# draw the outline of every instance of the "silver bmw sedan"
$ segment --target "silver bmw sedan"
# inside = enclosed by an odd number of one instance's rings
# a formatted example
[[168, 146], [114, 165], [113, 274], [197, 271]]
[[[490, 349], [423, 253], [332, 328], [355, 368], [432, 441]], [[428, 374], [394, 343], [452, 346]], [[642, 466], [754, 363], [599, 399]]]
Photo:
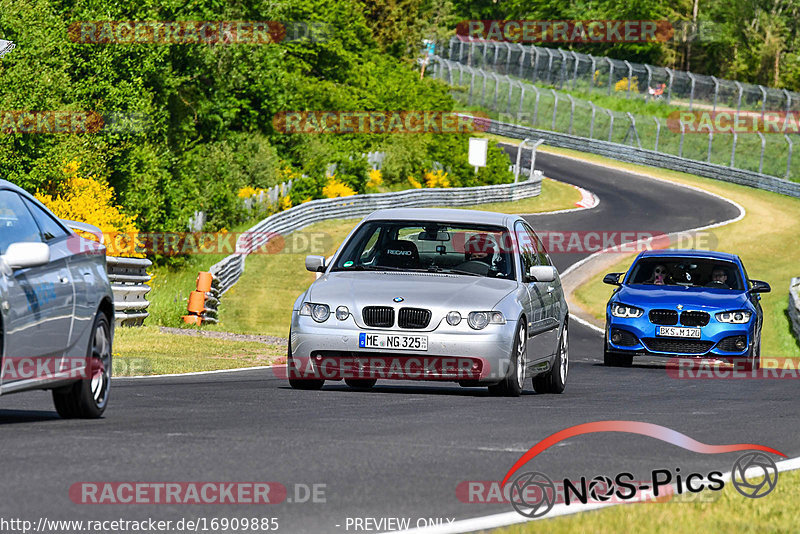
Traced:
[[569, 367], [568, 344], [568, 310], [559, 276], [537, 234], [522, 217], [488, 212], [450, 209], [405, 208], [375, 211], [356, 226], [328, 262], [324, 256], [307, 256], [306, 269], [322, 274], [295, 302], [292, 313], [287, 368], [289, 383], [296, 389], [320, 389], [326, 380], [343, 380], [353, 388], [372, 388], [378, 379], [453, 381], [468, 387], [487, 387], [494, 395], [519, 396], [529, 376], [537, 393], [562, 393], [565, 387]]

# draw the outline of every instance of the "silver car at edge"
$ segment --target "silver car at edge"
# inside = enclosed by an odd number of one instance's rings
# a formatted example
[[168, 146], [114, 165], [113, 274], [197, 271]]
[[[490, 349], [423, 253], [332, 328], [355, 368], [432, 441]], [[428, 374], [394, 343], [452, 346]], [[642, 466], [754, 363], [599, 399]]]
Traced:
[[320, 389], [326, 380], [343, 380], [353, 388], [370, 388], [380, 379], [458, 381], [462, 386], [487, 387], [495, 395], [519, 396], [529, 376], [536, 392], [561, 393], [565, 388], [569, 366], [568, 335], [568, 308], [557, 271], [533, 229], [519, 216], [479, 211], [447, 209], [407, 208], [374, 211], [356, 226], [328, 262], [323, 256], [307, 256], [306, 269], [321, 274], [293, 305], [286, 374], [295, 389]]
[[111, 380], [114, 319], [113, 294], [106, 272], [105, 248], [98, 244], [79, 236], [37, 200], [22, 189], [6, 181], [0, 180], [0, 330], [2, 345], [0, 352], [0, 394], [38, 389], [51, 390], [57, 412], [63, 417], [95, 418], [101, 416], [108, 403]]

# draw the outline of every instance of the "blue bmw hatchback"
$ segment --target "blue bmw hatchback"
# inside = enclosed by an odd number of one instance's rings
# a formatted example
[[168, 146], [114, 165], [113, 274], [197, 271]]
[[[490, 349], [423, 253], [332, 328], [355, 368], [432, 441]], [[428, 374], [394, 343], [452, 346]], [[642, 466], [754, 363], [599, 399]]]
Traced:
[[740, 258], [734, 254], [695, 250], [659, 250], [640, 253], [627, 273], [610, 273], [605, 276], [604, 283], [618, 286], [607, 303], [606, 318], [604, 364], [610, 366], [631, 366], [634, 355], [641, 355], [715, 358], [740, 363], [747, 371], [760, 366], [760, 338], [763, 316], [760, 302], [760, 293], [771, 291], [768, 283], [749, 278]]

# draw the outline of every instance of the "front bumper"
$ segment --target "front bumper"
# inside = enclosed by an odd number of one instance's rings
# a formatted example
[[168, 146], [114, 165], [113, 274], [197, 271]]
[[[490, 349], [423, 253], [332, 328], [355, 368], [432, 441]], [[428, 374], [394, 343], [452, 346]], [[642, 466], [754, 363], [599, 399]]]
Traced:
[[[607, 350], [622, 353], [670, 357], [710, 357], [724, 359], [736, 358], [745, 355], [754, 341], [755, 317], [749, 322], [742, 324], [731, 324], [718, 322], [713, 317], [706, 326], [699, 327], [702, 335], [699, 339], [677, 338], [656, 335], [659, 326], [649, 321], [646, 312], [641, 318], [619, 318], [607, 315], [605, 332], [606, 336]], [[744, 340], [744, 348], [737, 350], [732, 338], [740, 338]], [[620, 336], [613, 336], [619, 332]]]
[[[355, 324], [351, 317], [341, 322], [332, 317], [324, 323], [316, 323], [308, 316], [300, 316], [294, 313], [292, 323], [290, 340], [292, 362], [288, 369], [289, 377], [315, 379], [338, 380], [344, 378], [374, 378], [404, 380], [476, 381], [486, 383], [496, 383], [507, 375], [517, 322], [510, 320], [502, 325], [491, 324], [481, 331], [472, 330], [464, 321], [456, 327], [444, 324], [431, 331], [392, 329], [362, 329]], [[359, 348], [359, 336], [363, 332], [381, 334], [423, 335], [428, 337], [428, 351]]]

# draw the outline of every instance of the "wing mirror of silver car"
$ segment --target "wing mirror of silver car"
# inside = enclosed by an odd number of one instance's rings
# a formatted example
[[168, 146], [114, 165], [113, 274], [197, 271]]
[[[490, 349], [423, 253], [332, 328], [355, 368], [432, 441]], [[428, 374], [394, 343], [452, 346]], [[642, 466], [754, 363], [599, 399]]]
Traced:
[[619, 278], [623, 273], [609, 273], [604, 276], [603, 281], [606, 284], [620, 286]]
[[556, 276], [556, 271], [555, 267], [549, 266], [530, 266], [528, 274], [528, 281], [533, 282], [551, 282], [555, 280]]
[[9, 245], [4, 255], [0, 257], [8, 268], [13, 269], [19, 269], [39, 266], [46, 264], [50, 261], [50, 252], [49, 247], [46, 243], [23, 242], [17, 242]]
[[753, 284], [749, 290], [750, 293], [766, 293], [771, 291], [771, 286], [766, 282], [758, 280], [751, 280], [749, 281]]
[[308, 255], [305, 259], [305, 265], [307, 270], [313, 272], [324, 272], [327, 265], [326, 258], [320, 255]]

